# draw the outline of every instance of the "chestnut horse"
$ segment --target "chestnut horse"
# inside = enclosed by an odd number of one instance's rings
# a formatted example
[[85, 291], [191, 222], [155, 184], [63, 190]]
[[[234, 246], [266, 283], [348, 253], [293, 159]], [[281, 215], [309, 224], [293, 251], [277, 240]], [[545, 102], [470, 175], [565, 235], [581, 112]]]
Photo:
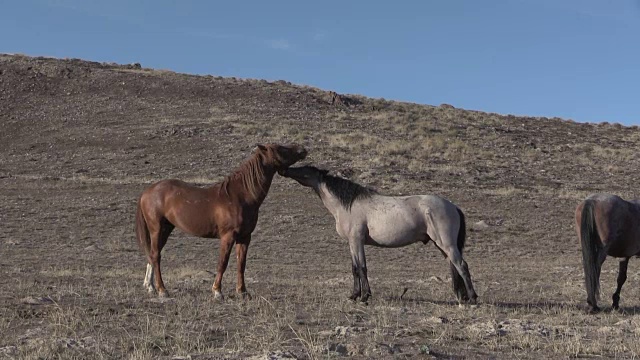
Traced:
[[466, 235], [464, 214], [458, 207], [446, 199], [433, 195], [418, 195], [393, 197], [380, 195], [375, 190], [364, 187], [349, 180], [329, 175], [327, 171], [311, 166], [304, 166], [286, 169], [281, 175], [294, 179], [302, 185], [313, 189], [319, 196], [327, 210], [335, 217], [337, 234], [349, 243], [352, 260], [352, 271], [354, 283], [351, 299], [355, 300], [359, 297], [362, 302], [366, 302], [371, 294], [368, 281], [364, 245], [390, 248], [403, 247], [417, 242], [428, 243], [431, 239], [449, 261], [453, 288], [460, 304], [464, 302], [475, 303], [477, 298], [467, 264], [462, 255]]
[[597, 305], [597, 300], [599, 293], [600, 272], [607, 255], [623, 259], [619, 262], [619, 272], [617, 280], [617, 288], [612, 298], [613, 302], [612, 307], [618, 310], [621, 289], [627, 278], [627, 268], [630, 257], [640, 255], [640, 200], [626, 201], [616, 195], [600, 194], [595, 194], [588, 197], [578, 205], [575, 212], [576, 230], [582, 249], [583, 266], [585, 275], [585, 282], [587, 293], [587, 302], [590, 307], [590, 312], [596, 312], [600, 310]]
[[216, 299], [223, 299], [221, 288], [222, 278], [227, 266], [232, 247], [236, 244], [237, 264], [237, 292], [243, 296], [247, 296], [244, 278], [247, 250], [251, 240], [251, 235], [257, 224], [259, 208], [266, 197], [276, 171], [281, 172], [307, 155], [307, 151], [301, 146], [295, 144], [287, 146], [275, 144], [257, 145], [253, 154], [221, 182], [204, 188], [198, 187], [173, 179], [160, 181], [147, 188], [139, 198], [136, 216], [136, 232], [139, 244], [146, 254], [148, 263], [144, 283], [149, 292], [157, 292], [160, 297], [168, 296], [161, 275], [161, 252], [175, 226], [191, 235], [207, 238], [219, 238], [221, 242], [216, 277], [212, 289]]

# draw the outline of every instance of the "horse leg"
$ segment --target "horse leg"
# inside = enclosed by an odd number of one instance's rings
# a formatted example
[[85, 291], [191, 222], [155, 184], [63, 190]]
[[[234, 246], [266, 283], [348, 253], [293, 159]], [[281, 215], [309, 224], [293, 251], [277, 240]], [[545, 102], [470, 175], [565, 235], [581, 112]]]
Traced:
[[[427, 234], [434, 242], [438, 248], [449, 260], [455, 269], [461, 277], [467, 292], [466, 294], [462, 294], [462, 291], [458, 291], [457, 284], [460, 280], [453, 275], [451, 280], [455, 288], [458, 301], [465, 300], [474, 305], [478, 296], [473, 288], [473, 284], [471, 281], [471, 275], [469, 272], [469, 267], [462, 257], [462, 250], [458, 248], [458, 237], [460, 229], [454, 230], [448, 226], [442, 227], [437, 224], [430, 209], [426, 209], [427, 223], [432, 228], [427, 230]], [[464, 218], [461, 218], [460, 226], [464, 226]]]
[[362, 246], [360, 260], [360, 265], [358, 270], [361, 286], [361, 293], [362, 291], [361, 302], [366, 303], [369, 297], [372, 295], [368, 281], [367, 272], [366, 260], [364, 252], [364, 246]]
[[466, 288], [469, 300], [468, 301], [472, 304], [476, 302], [477, 296], [472, 283], [470, 274], [467, 263], [462, 257], [460, 251], [456, 248], [450, 246], [443, 249], [449, 260], [453, 265], [456, 269], [463, 280]]
[[351, 296], [349, 296], [350, 299], [354, 301], [358, 299], [361, 295], [360, 279], [356, 257], [352, 255], [352, 273], [354, 281], [353, 290]]
[[464, 280], [458, 271], [455, 265], [449, 260], [450, 265], [450, 269], [452, 281], [452, 286], [458, 300], [459, 304], [468, 302], [470, 299], [467, 293], [466, 284], [465, 286]]
[[361, 292], [359, 272], [358, 270], [359, 268], [358, 263], [358, 248], [357, 244], [353, 241], [347, 239], [349, 243], [350, 251], [352, 262], [352, 273], [354, 281], [353, 290], [351, 296], [348, 297], [354, 301], [361, 296]]
[[364, 236], [352, 236], [349, 240], [351, 256], [352, 256], [352, 271], [354, 279], [354, 285], [353, 292], [349, 299], [355, 300], [360, 296], [362, 302], [366, 302], [371, 295], [370, 289], [367, 276], [366, 259], [364, 249]]
[[153, 272], [154, 274], [153, 268], [150, 262], [148, 262], [146, 268], [146, 272], [144, 282], [143, 284], [145, 288], [147, 288], [148, 292], [150, 293], [154, 293], [155, 291], [154, 279]]
[[627, 278], [627, 270], [628, 264], [630, 257], [620, 261], [619, 266], [619, 272], [617, 280], [617, 288], [613, 296], [613, 306], [612, 304], [613, 309], [619, 309], [619, 304], [621, 289]]
[[230, 254], [236, 239], [236, 233], [230, 232], [221, 237], [218, 263], [216, 277], [212, 289], [215, 299], [223, 300], [224, 297], [221, 291], [221, 284], [223, 275], [227, 267]]
[[359, 242], [360, 244], [358, 247], [358, 276], [360, 280], [361, 298], [361, 302], [366, 303], [369, 297], [372, 295], [368, 281], [367, 271], [366, 258], [364, 248], [364, 240]]
[[150, 261], [152, 269], [151, 281], [155, 280], [156, 289], [159, 297], [168, 297], [168, 293], [163, 282], [161, 274], [161, 252], [166, 243], [169, 236], [173, 230], [174, 226], [164, 219], [160, 223], [160, 227], [157, 231], [151, 232], [151, 246]]
[[250, 294], [246, 290], [244, 274], [245, 274], [246, 262], [246, 258], [248, 249], [251, 239], [251, 235], [250, 235], [240, 239], [236, 242], [237, 269], [237, 285], [236, 292], [244, 298], [251, 298]]

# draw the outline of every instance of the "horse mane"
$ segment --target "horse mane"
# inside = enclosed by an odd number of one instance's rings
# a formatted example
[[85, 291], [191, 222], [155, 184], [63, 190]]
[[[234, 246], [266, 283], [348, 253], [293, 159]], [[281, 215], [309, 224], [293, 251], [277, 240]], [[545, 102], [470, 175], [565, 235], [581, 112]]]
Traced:
[[371, 188], [366, 187], [346, 179], [326, 174], [322, 178], [322, 182], [326, 185], [328, 190], [339, 199], [340, 203], [348, 210], [350, 210], [354, 202], [359, 199], [366, 199], [379, 192]]
[[240, 183], [242, 188], [251, 200], [257, 200], [264, 192], [263, 183], [259, 180], [265, 177], [264, 168], [261, 161], [261, 156], [260, 152], [255, 152], [254, 154], [243, 162], [229, 175], [220, 183], [220, 189], [225, 189], [226, 194], [229, 194], [229, 185], [232, 183]]

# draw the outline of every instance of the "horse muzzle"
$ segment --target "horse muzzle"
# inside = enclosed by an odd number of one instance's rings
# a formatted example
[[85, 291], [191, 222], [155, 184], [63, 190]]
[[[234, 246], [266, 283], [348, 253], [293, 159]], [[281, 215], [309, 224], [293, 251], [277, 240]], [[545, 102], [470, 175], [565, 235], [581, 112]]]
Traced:
[[301, 147], [298, 151], [298, 155], [301, 161], [307, 157], [308, 153], [308, 151], [304, 148]]
[[288, 169], [289, 168], [284, 168], [286, 169], [281, 169], [277, 170], [278, 174], [281, 176], [287, 177]]

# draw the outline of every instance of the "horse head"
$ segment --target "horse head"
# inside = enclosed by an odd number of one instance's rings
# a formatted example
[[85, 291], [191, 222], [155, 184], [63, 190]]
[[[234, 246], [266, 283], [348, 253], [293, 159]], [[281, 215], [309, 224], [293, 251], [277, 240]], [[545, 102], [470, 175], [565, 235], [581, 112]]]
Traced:
[[279, 174], [283, 175], [282, 176], [294, 179], [303, 186], [315, 188], [318, 187], [321, 182], [323, 177], [328, 174], [328, 171], [326, 170], [319, 169], [313, 166], [304, 166], [300, 167], [288, 168]]
[[302, 146], [297, 144], [284, 145], [272, 143], [273, 144], [257, 144], [255, 150], [260, 152], [264, 155], [265, 159], [264, 163], [272, 165], [280, 174], [290, 166], [301, 160], [305, 159], [308, 153], [306, 149]]

